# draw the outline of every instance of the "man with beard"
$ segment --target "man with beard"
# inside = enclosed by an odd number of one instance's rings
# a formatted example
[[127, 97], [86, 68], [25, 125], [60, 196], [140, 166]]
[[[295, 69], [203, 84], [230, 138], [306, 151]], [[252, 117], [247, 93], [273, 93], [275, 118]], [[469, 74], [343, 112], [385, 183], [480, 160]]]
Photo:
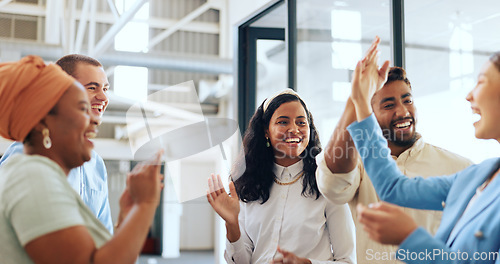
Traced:
[[[374, 113], [386, 139], [392, 156], [396, 161], [400, 170], [406, 175], [413, 177], [418, 175], [426, 177], [440, 175], [451, 174], [463, 169], [471, 164], [469, 160], [440, 148], [424, 142], [420, 134], [416, 133], [416, 111], [412, 96], [410, 83], [403, 68], [393, 67], [389, 71], [387, 80], [381, 89], [377, 91], [372, 100], [372, 105]], [[360, 203], [367, 206], [380, 200], [365, 170], [346, 127], [356, 120], [354, 105], [349, 98], [344, 112], [325, 150], [317, 156], [318, 169], [316, 175], [319, 189], [328, 200], [338, 204], [349, 203], [356, 227], [357, 253], [357, 263], [396, 263], [395, 256], [396, 247], [382, 245], [370, 239], [357, 220], [356, 204]], [[404, 208], [402, 209], [414, 218], [418, 224], [434, 234], [440, 224], [441, 212], [433, 211], [427, 211]], [[381, 87], [385, 77], [381, 69], [379, 83]]]

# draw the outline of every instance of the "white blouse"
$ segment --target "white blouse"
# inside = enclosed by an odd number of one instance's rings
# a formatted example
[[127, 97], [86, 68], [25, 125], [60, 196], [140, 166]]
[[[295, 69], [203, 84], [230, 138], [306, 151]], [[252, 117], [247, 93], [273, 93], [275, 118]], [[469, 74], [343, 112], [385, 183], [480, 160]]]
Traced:
[[[349, 208], [347, 204], [337, 205], [329, 202], [321, 195], [316, 201], [315, 197], [305, 197], [301, 194], [303, 186], [301, 178], [291, 185], [281, 185], [274, 183], [271, 189], [269, 199], [262, 205], [259, 200], [247, 203], [240, 202], [239, 222], [241, 235], [238, 241], [231, 243], [226, 240], [225, 258], [228, 263], [244, 264], [251, 263], [268, 263], [280, 254], [276, 252], [278, 246], [284, 250], [289, 251], [302, 258], [308, 258], [313, 263], [356, 263], [355, 251], [355, 236], [354, 225]], [[303, 162], [302, 160], [286, 168], [275, 164], [274, 172], [278, 181], [284, 183], [291, 182], [302, 175]]]

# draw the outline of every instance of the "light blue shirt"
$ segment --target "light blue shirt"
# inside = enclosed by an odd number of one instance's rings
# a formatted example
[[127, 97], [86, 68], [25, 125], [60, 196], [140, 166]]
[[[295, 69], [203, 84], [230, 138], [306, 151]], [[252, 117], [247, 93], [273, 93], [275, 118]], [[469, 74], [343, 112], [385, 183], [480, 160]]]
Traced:
[[[69, 172], [68, 180], [73, 189], [76, 190], [84, 202], [91, 210], [98, 220], [100, 220], [107, 229], [113, 234], [113, 228], [108, 197], [107, 172], [104, 162], [100, 156], [94, 151], [92, 151], [92, 156], [90, 161], [86, 162], [81, 166], [73, 169]], [[23, 153], [23, 144], [19, 142], [12, 143], [0, 160], [0, 166], [11, 156], [19, 153]]]
[[486, 160], [479, 164], [470, 166], [462, 171], [450, 175], [425, 178], [420, 177], [410, 178], [403, 175], [390, 155], [386, 140], [382, 135], [381, 129], [373, 113], [363, 121], [353, 123], [347, 128], [363, 161], [364, 166], [381, 200], [387, 201], [402, 206], [430, 210], [443, 210], [441, 223], [434, 238], [421, 227], [414, 230], [399, 246], [396, 257], [407, 263], [491, 263], [500, 264], [500, 177], [495, 177], [475, 200], [473, 205], [466, 210], [479, 187], [483, 186], [486, 180], [497, 171], [500, 166], [500, 158], [493, 158]]

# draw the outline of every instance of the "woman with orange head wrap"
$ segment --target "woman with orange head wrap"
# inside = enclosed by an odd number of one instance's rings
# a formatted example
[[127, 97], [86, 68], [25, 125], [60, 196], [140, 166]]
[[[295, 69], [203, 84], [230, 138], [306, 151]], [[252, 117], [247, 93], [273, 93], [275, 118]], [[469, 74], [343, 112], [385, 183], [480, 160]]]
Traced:
[[3, 263], [134, 263], [142, 246], [158, 204], [161, 190], [161, 176], [159, 172], [161, 152], [157, 155], [155, 160], [135, 168], [128, 176], [128, 186], [120, 200], [121, 214], [126, 216], [113, 237], [84, 204], [80, 197], [71, 187], [66, 179], [68, 172], [73, 168], [81, 165], [90, 159], [93, 144], [89, 139], [95, 136], [99, 118], [91, 114], [88, 97], [81, 85], [55, 65], [45, 65], [41, 58], [34, 56], [28, 56], [17, 62], [0, 64], [0, 136], [25, 143], [25, 154], [14, 156], [0, 168], [0, 255]]

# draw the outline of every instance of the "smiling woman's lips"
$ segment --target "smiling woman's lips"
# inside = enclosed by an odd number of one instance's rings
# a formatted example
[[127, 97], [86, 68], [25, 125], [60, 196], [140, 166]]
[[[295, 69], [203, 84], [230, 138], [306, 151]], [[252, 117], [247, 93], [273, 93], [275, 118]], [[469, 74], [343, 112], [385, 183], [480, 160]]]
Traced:
[[85, 133], [85, 137], [88, 139], [92, 139], [96, 137], [97, 133], [94, 131], [89, 131]]
[[284, 142], [289, 143], [298, 143], [302, 142], [302, 139], [300, 138], [288, 138], [284, 139]]
[[476, 123], [480, 121], [481, 119], [481, 115], [477, 113], [473, 113], [472, 118], [473, 123]]

